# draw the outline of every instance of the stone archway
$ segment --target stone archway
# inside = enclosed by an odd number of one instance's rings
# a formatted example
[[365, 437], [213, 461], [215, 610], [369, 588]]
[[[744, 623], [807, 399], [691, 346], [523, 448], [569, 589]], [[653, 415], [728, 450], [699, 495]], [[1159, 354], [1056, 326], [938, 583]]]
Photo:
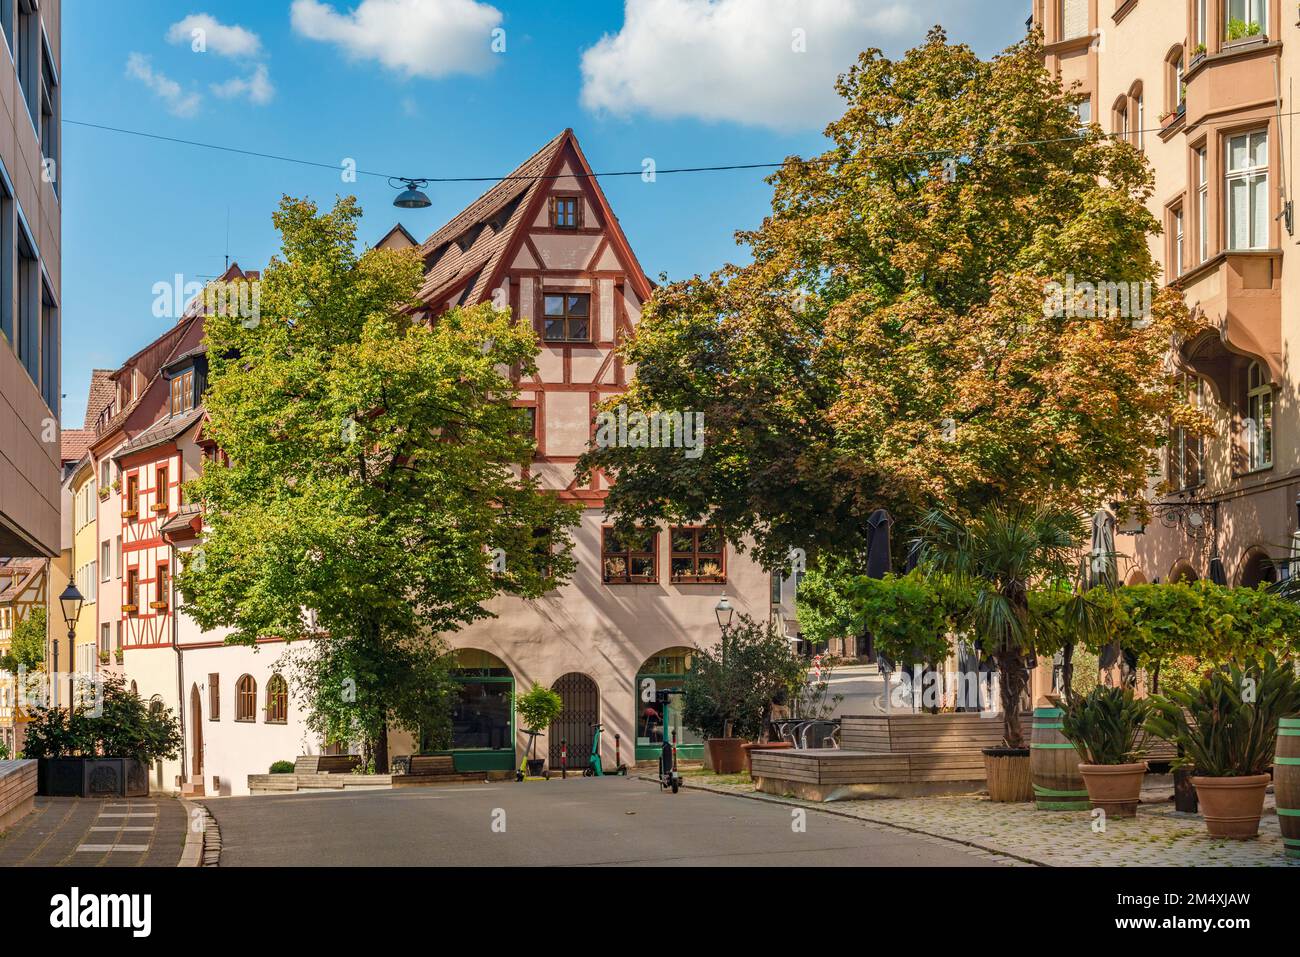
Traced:
[[1273, 583], [1279, 580], [1279, 571], [1276, 563], [1262, 547], [1256, 547], [1247, 551], [1242, 560], [1238, 576], [1238, 587], [1254, 588], [1263, 583]]
[[587, 675], [579, 672], [570, 672], [563, 675], [552, 685], [552, 689], [559, 694], [564, 704], [564, 709], [547, 731], [548, 766], [553, 770], [560, 769], [562, 743], [567, 746], [567, 768], [581, 770], [586, 764], [590, 753], [593, 725], [600, 721], [600, 694], [595, 681]]

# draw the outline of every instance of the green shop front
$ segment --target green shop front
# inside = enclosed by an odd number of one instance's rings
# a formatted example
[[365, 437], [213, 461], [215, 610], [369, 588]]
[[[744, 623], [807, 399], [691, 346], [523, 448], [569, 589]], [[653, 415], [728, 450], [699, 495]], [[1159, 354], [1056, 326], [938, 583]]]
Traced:
[[515, 678], [504, 662], [489, 653], [473, 649], [463, 649], [457, 652], [457, 666], [452, 673], [460, 685], [452, 707], [450, 748], [440, 750], [434, 747], [429, 734], [421, 733], [420, 754], [451, 755], [456, 772], [512, 771], [516, 767], [514, 707]]
[[679, 760], [702, 760], [704, 741], [682, 725], [685, 675], [693, 663], [693, 650], [682, 647], [668, 649], [653, 656], [644, 662], [637, 674], [636, 727], [635, 757], [638, 762], [658, 760], [666, 736], [670, 741], [675, 731]]

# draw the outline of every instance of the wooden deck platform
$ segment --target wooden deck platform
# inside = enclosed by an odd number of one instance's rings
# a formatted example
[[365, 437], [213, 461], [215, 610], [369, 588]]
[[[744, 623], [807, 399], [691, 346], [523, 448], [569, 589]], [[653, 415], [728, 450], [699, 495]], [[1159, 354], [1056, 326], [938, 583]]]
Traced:
[[[882, 798], [978, 792], [987, 786], [982, 748], [1000, 746], [1003, 740], [1003, 722], [1000, 715], [975, 713], [902, 714], [845, 716], [841, 720], [841, 749], [762, 751], [753, 753], [752, 775], [760, 791], [822, 802], [855, 798]], [[1022, 715], [1023, 727], [1030, 728], [1030, 715]]]
[[920, 751], [908, 753], [878, 753], [838, 749], [755, 752], [753, 756], [753, 778], [760, 791], [822, 802], [855, 798], [885, 798], [977, 792], [986, 786], [983, 756], [979, 751]]

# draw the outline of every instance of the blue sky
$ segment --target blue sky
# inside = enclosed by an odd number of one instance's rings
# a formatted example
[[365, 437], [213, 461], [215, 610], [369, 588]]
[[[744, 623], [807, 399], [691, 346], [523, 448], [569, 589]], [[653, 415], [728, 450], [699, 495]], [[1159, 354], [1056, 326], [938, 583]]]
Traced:
[[[94, 0], [64, 0], [62, 83], [64, 118], [339, 165], [351, 157], [359, 168], [412, 176], [503, 175], [564, 127], [573, 127], [594, 170], [639, 169], [647, 156], [661, 168], [771, 161], [824, 148], [820, 130], [835, 111], [833, 80], [864, 46], [898, 53], [921, 40], [934, 22], [987, 56], [1022, 36], [1030, 0], [650, 0], [526, 3], [497, 0], [196, 0], [193, 5], [147, 0], [121, 5]], [[269, 215], [285, 192], [328, 204], [340, 193], [356, 193], [366, 211], [360, 239], [372, 243], [398, 219], [421, 240], [484, 190], [485, 183], [430, 186], [432, 209], [398, 211], [385, 180], [363, 176], [348, 184], [334, 171], [224, 153], [65, 124], [63, 154], [63, 276], [64, 424], [80, 426], [92, 367], [114, 368], [171, 324], [153, 314], [155, 283], [203, 280], [221, 272], [226, 254], [247, 268], [261, 268], [278, 247]], [[771, 195], [760, 170], [605, 180], [603, 186], [648, 275], [681, 278], [741, 257], [732, 235], [761, 221]]]

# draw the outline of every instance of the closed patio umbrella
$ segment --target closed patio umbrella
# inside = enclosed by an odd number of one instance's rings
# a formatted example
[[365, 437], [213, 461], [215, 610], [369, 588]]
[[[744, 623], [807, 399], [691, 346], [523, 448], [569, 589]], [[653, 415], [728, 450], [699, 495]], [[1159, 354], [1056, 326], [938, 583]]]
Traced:
[[1228, 582], [1224, 565], [1222, 560], [1217, 554], [1211, 558], [1209, 569], [1209, 578], [1214, 584], [1222, 586], [1227, 586]]

